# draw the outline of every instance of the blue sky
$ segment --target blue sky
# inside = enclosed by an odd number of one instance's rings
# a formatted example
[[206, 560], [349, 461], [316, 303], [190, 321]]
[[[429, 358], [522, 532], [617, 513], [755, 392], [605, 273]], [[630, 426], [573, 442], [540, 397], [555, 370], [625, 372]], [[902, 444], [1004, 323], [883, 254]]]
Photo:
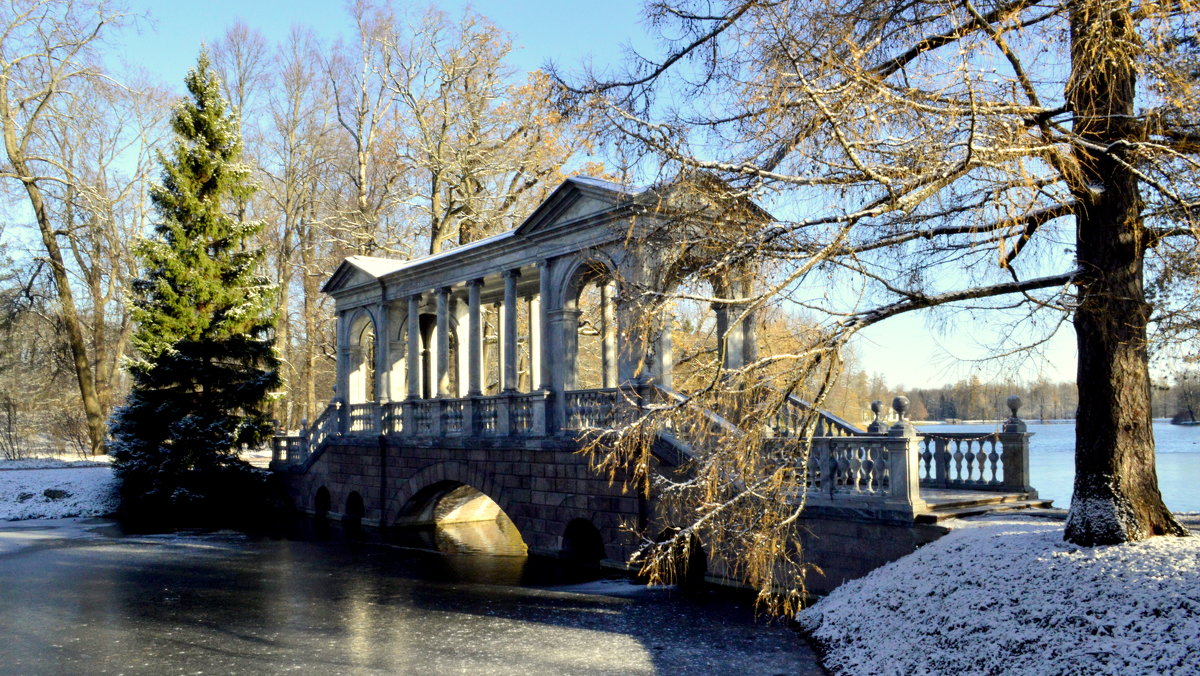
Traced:
[[[284, 38], [294, 23], [311, 27], [326, 40], [349, 34], [353, 26], [343, 3], [336, 0], [205, 0], [201, 2], [183, 2], [175, 0], [129, 0], [131, 11], [148, 19], [139, 22], [140, 29], [123, 37], [121, 49], [130, 63], [144, 65], [156, 78], [182, 90], [182, 78], [194, 62], [202, 42], [211, 42], [221, 37], [228, 26], [239, 19], [264, 34], [270, 43]], [[454, 15], [469, 5], [511, 34], [518, 49], [511, 64], [522, 71], [535, 69], [552, 59], [567, 67], [591, 58], [597, 66], [619, 60], [622, 45], [636, 40], [647, 46], [638, 0], [610, 0], [606, 3], [540, 0], [442, 0], [432, 4]], [[425, 3], [397, 3], [397, 7], [419, 10]]]
[[[333, 0], [207, 0], [200, 2], [161, 0], [130, 0], [131, 10], [147, 18], [113, 41], [130, 65], [143, 65], [153, 77], [177, 92], [182, 90], [182, 77], [194, 63], [201, 43], [218, 40], [232, 23], [239, 20], [262, 33], [271, 44], [283, 38], [295, 23], [311, 27], [326, 41], [349, 34], [353, 26], [343, 3]], [[580, 2], [572, 0], [443, 0], [434, 4], [453, 15], [469, 5], [511, 34], [518, 49], [510, 63], [519, 70], [537, 69], [552, 59], [568, 71], [589, 60], [601, 71], [620, 61], [623, 46], [632, 44], [643, 50], [654, 48], [641, 17], [641, 0], [610, 0], [606, 2]], [[927, 387], [952, 382], [978, 373], [985, 379], [1008, 377], [1029, 381], [1041, 375], [1054, 380], [1073, 380], [1075, 376], [1074, 334], [1067, 326], [1046, 348], [1046, 359], [1023, 363], [1017, 375], [994, 365], [982, 367], [970, 361], [990, 354], [988, 322], [952, 321], [940, 332], [927, 326], [927, 316], [919, 313], [895, 318], [867, 330], [855, 347], [861, 364], [870, 372], [882, 373], [892, 386]], [[425, 3], [397, 4], [418, 11]]]

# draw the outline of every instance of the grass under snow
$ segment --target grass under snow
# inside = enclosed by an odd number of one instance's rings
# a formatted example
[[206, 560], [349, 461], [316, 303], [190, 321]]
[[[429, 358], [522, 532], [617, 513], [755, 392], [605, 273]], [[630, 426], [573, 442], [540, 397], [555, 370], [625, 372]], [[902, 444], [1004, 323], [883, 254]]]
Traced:
[[1062, 541], [1063, 522], [1024, 516], [1005, 516], [956, 523], [954, 531], [910, 555], [843, 586], [799, 615], [799, 620], [824, 649], [824, 665], [837, 674], [1200, 674], [1200, 537], [1163, 537], [1123, 545], [1083, 548]]

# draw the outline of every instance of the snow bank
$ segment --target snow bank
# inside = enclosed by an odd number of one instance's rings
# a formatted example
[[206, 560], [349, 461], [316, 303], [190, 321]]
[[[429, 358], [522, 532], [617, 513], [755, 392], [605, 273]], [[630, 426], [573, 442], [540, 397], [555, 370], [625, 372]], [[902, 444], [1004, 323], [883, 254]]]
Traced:
[[1011, 516], [956, 523], [953, 532], [906, 557], [843, 586], [798, 616], [801, 623], [826, 650], [824, 665], [837, 674], [1200, 674], [1200, 538], [1154, 538], [1144, 542], [1087, 549], [1062, 542], [1062, 522]]
[[0, 471], [0, 520], [20, 520], [40, 518], [58, 518], [78, 516], [96, 516], [110, 514], [117, 508], [116, 482], [111, 468], [107, 466], [55, 469], [37, 469]]

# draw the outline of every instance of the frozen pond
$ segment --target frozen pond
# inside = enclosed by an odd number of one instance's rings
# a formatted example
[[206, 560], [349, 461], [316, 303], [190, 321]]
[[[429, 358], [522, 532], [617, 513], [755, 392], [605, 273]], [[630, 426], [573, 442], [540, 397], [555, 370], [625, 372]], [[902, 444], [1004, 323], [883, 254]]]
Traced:
[[[1200, 491], [1195, 490], [1200, 478], [1200, 426], [1190, 427], [1172, 425], [1165, 421], [1155, 420], [1154, 425], [1156, 444], [1156, 465], [1160, 489], [1169, 508], [1179, 512], [1200, 512]], [[1056, 507], [1068, 508], [1074, 480], [1074, 422], [1061, 423], [1028, 423], [1028, 430], [1034, 434], [1030, 442], [1031, 483], [1042, 498], [1054, 500]], [[920, 429], [933, 432], [976, 431], [994, 431], [998, 425], [922, 425]]]
[[0, 674], [522, 674], [821, 674], [806, 643], [788, 627], [755, 619], [747, 598], [710, 590], [691, 597], [666, 589], [649, 590], [622, 580], [563, 582], [564, 571], [544, 562], [513, 557], [451, 556], [370, 545], [261, 539], [230, 533], [121, 536], [100, 520], [0, 521]]

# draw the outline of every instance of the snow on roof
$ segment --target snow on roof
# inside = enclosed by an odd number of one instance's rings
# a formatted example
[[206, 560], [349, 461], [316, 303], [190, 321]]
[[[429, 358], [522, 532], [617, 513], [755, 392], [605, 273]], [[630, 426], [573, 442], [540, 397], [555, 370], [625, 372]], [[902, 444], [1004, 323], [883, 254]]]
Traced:
[[835, 674], [1200, 674], [1200, 538], [1157, 537], [1142, 542], [1085, 548], [1063, 542], [1063, 522], [1024, 516], [1007, 516], [952, 523], [956, 530], [909, 555], [846, 584], [798, 615], [799, 622], [826, 648], [824, 664]]
[[613, 182], [607, 180], [589, 176], [572, 176], [567, 179], [567, 181], [588, 185], [626, 194], [634, 194], [640, 192], [640, 189], [635, 186]]
[[346, 260], [365, 272], [375, 277], [380, 277], [396, 270], [400, 269], [405, 266], [406, 261], [401, 261], [390, 259], [360, 255], [349, 256]]

